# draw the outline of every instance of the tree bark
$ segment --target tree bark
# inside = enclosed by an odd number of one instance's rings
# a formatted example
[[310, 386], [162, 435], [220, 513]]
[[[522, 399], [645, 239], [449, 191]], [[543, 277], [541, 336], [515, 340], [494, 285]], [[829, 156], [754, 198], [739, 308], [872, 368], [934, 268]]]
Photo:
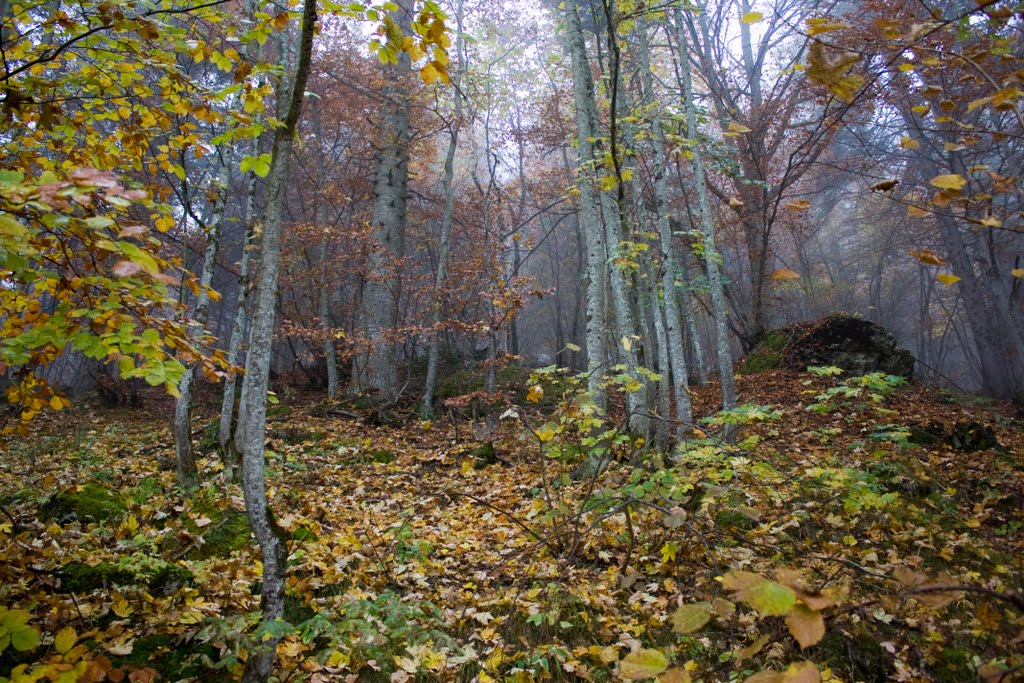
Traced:
[[[394, 339], [399, 317], [399, 304], [402, 282], [397, 261], [404, 257], [408, 184], [408, 173], [410, 110], [409, 92], [404, 80], [412, 70], [408, 53], [401, 52], [397, 64], [385, 66], [384, 111], [380, 124], [371, 220], [373, 244], [366, 261], [367, 281], [364, 286], [359, 313], [359, 324], [364, 350], [357, 355], [353, 362], [351, 390], [355, 393], [368, 393], [375, 400], [394, 400], [398, 392], [398, 375]], [[412, 0], [398, 0], [391, 17], [407, 36], [411, 32]]]
[[[189, 363], [178, 385], [179, 394], [176, 399], [173, 429], [176, 457], [176, 473], [179, 486], [186, 492], [190, 492], [198, 486], [199, 479], [192, 443], [192, 422], [191, 418], [195, 364]], [[226, 205], [228, 178], [227, 162], [223, 161], [219, 176], [215, 182], [216, 197], [213, 203], [211, 215], [206, 227], [207, 242], [205, 247], [194, 319], [197, 325], [192, 332], [192, 336], [198, 336], [204, 329], [209, 316], [210, 302], [208, 291], [211, 285], [217, 258], [220, 237]]]
[[606, 313], [607, 251], [605, 234], [598, 211], [594, 174], [596, 160], [593, 141], [597, 138], [597, 123], [592, 114], [594, 98], [593, 85], [582, 27], [575, 3], [567, 1], [564, 5], [564, 15], [566, 19], [566, 41], [572, 64], [573, 86], [576, 115], [578, 148], [577, 175], [580, 221], [585, 238], [587, 257], [586, 327], [585, 331], [587, 356], [588, 390], [599, 409], [605, 410], [607, 401], [603, 381], [604, 367], [607, 361], [607, 353], [605, 341]]
[[639, 34], [640, 46], [640, 57], [645, 104], [654, 107], [650, 124], [652, 135], [655, 206], [661, 254], [661, 278], [663, 297], [661, 305], [664, 322], [669, 365], [662, 370], [666, 375], [671, 374], [673, 391], [676, 405], [677, 437], [682, 437], [692, 426], [692, 406], [688, 391], [688, 375], [681, 318], [675, 280], [677, 269], [674, 242], [669, 216], [667, 184], [667, 172], [666, 139], [655, 97], [646, 26], [642, 26]]
[[263, 567], [262, 598], [262, 620], [246, 663], [243, 680], [247, 683], [266, 683], [272, 672], [279, 638], [273, 635], [268, 625], [283, 617], [287, 550], [285, 534], [276, 521], [267, 496], [264, 451], [267, 399], [280, 266], [281, 234], [291, 151], [310, 68], [313, 37], [317, 19], [316, 0], [304, 0], [295, 71], [288, 96], [280, 101], [287, 102], [287, 109], [279, 117], [283, 123], [275, 130], [263, 225], [260, 276], [257, 286], [246, 368], [242, 386], [237, 442], [243, 458], [242, 485], [249, 522], [260, 548]]
[[[714, 227], [710, 210], [704, 164], [699, 150], [695, 149], [692, 155], [692, 167], [697, 195], [703, 239], [703, 250], [715, 322], [719, 372], [721, 380], [723, 411], [736, 406], [735, 388], [729, 339], [726, 304], [715, 244]], [[674, 13], [680, 68], [682, 73], [684, 102], [688, 137], [695, 138], [698, 128], [688, 52], [688, 42], [681, 9], [676, 6]]]
[[429, 419], [433, 414], [433, 404], [436, 387], [440, 352], [440, 340], [439, 327], [442, 317], [443, 294], [446, 280], [450, 238], [454, 219], [454, 165], [462, 122], [462, 104], [460, 87], [460, 74], [467, 66], [463, 48], [463, 1], [458, 0], [456, 7], [456, 53], [459, 60], [459, 70], [452, 76], [455, 101], [455, 117], [450, 126], [449, 144], [445, 159], [442, 184], [444, 200], [444, 207], [440, 229], [438, 262], [432, 301], [431, 326], [429, 341], [427, 373], [420, 411], [422, 418]]

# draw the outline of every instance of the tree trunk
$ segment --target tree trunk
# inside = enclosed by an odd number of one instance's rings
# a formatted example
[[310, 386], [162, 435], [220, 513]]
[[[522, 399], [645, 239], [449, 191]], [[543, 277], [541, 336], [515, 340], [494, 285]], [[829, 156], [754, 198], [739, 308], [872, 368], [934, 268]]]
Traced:
[[[179, 395], [176, 399], [173, 429], [175, 443], [177, 480], [180, 487], [188, 493], [198, 487], [198, 473], [192, 443], [192, 390], [195, 372], [195, 364], [190, 362], [178, 384]], [[207, 242], [205, 247], [194, 319], [197, 324], [190, 336], [198, 336], [204, 329], [209, 316], [210, 302], [208, 291], [212, 282], [225, 210], [229, 171], [224, 161], [220, 173], [215, 183], [217, 195], [214, 200], [210, 219], [206, 227]]]
[[[709, 204], [704, 165], [699, 150], [694, 150], [692, 157], [692, 167], [698, 200], [698, 206], [704, 243], [703, 250], [715, 322], [719, 370], [722, 388], [722, 403], [724, 411], [736, 406], [735, 388], [729, 340], [725, 295], [718, 263], [718, 256], [715, 246], [714, 228]], [[688, 42], [681, 9], [677, 7], [674, 11], [680, 68], [682, 73], [684, 102], [686, 113], [687, 135], [692, 138], [696, 136], [698, 128], [687, 46]]]
[[[397, 262], [404, 256], [408, 175], [410, 109], [409, 92], [403, 80], [411, 71], [409, 54], [401, 52], [397, 64], [385, 66], [386, 85], [383, 94], [384, 103], [378, 143], [371, 223], [373, 244], [366, 261], [367, 278], [359, 311], [359, 324], [364, 350], [358, 354], [353, 363], [351, 391], [370, 394], [374, 400], [393, 400], [398, 394], [398, 378], [394, 336], [398, 324], [401, 277]], [[411, 34], [412, 0], [398, 0], [396, 9], [391, 12], [391, 17], [406, 35]]]
[[681, 438], [692, 426], [692, 407], [688, 391], [688, 369], [686, 361], [682, 326], [675, 282], [677, 266], [668, 206], [666, 139], [659, 112], [657, 108], [650, 65], [650, 55], [646, 26], [640, 29], [640, 56], [645, 105], [654, 106], [651, 121], [654, 173], [655, 202], [661, 259], [661, 277], [663, 296], [662, 306], [669, 364], [661, 371], [667, 375], [671, 374], [676, 405], [677, 437]]
[[281, 234], [291, 151], [310, 68], [313, 37], [317, 17], [316, 0], [304, 0], [296, 66], [287, 102], [287, 110], [278, 114], [283, 124], [275, 130], [263, 225], [261, 271], [255, 294], [255, 302], [245, 374], [242, 385], [237, 442], [243, 458], [242, 485], [249, 522], [260, 548], [263, 567], [262, 596], [262, 622], [253, 640], [243, 679], [247, 683], [266, 683], [272, 672], [279, 638], [269, 626], [283, 616], [287, 550], [285, 534], [276, 522], [267, 496], [264, 452], [267, 398], [280, 265]]
[[453, 75], [453, 89], [455, 100], [455, 120], [451, 123], [449, 145], [445, 159], [442, 184], [445, 203], [440, 229], [438, 262], [432, 301], [431, 328], [429, 339], [427, 374], [420, 410], [421, 416], [425, 419], [432, 417], [438, 370], [440, 351], [440, 339], [439, 326], [442, 318], [443, 296], [447, 274], [450, 237], [454, 219], [454, 166], [462, 120], [462, 110], [460, 85], [460, 72], [466, 68], [462, 35], [463, 5], [462, 0], [458, 0], [456, 7], [456, 51], [459, 61], [459, 71]]
[[[245, 227], [245, 234], [239, 268], [238, 292], [227, 357], [227, 362], [230, 367], [240, 366], [242, 340], [244, 339], [247, 319], [246, 311], [248, 279], [254, 236], [252, 217], [254, 211], [256, 188], [256, 176], [252, 175], [249, 180], [242, 222]], [[240, 454], [234, 442], [234, 414], [240, 386], [236, 374], [232, 373], [226, 379], [223, 394], [218, 433], [218, 439], [226, 481], [237, 481], [240, 477]]]
[[604, 336], [606, 323], [605, 300], [607, 261], [608, 256], [604, 231], [598, 211], [594, 174], [595, 155], [594, 142], [598, 134], [596, 121], [591, 115], [594, 100], [593, 85], [582, 28], [576, 5], [572, 2], [565, 2], [564, 7], [566, 22], [566, 43], [571, 57], [578, 143], [577, 181], [580, 221], [585, 238], [587, 255], [586, 336], [588, 390], [599, 409], [606, 410], [606, 397], [603, 381], [604, 367], [607, 361], [607, 353]]

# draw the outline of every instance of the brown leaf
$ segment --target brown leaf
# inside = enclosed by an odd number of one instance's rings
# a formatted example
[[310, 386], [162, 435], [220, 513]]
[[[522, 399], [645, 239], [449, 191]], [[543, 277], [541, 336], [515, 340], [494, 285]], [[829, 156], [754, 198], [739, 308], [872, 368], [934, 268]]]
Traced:
[[794, 606], [786, 617], [785, 621], [790, 632], [800, 645], [803, 650], [817, 643], [825, 636], [825, 625], [821, 612], [813, 609], [801, 602]]

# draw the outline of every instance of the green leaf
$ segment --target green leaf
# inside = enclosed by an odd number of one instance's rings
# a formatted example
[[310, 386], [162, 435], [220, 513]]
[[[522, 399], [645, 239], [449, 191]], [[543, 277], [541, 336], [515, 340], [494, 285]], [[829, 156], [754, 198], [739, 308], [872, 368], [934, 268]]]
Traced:
[[763, 616], [784, 616], [795, 606], [797, 597], [795, 592], [791, 589], [775, 582], [766, 580], [765, 582], [752, 588], [744, 601], [759, 612]]
[[671, 617], [673, 632], [680, 634], [687, 634], [698, 630], [704, 626], [710, 621], [712, 613], [712, 605], [708, 602], [700, 602], [692, 604], [683, 605], [678, 608]]
[[620, 664], [619, 672], [621, 677], [630, 680], [642, 680], [656, 677], [668, 668], [668, 659], [661, 651], [653, 649], [641, 649], [626, 656]]

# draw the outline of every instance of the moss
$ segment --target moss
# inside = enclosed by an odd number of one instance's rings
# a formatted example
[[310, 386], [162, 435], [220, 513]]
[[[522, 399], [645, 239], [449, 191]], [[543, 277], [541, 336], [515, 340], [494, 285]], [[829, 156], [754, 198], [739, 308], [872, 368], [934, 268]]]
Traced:
[[194, 583], [194, 576], [188, 569], [165, 561], [159, 558], [139, 554], [135, 554], [120, 559], [117, 563], [103, 562], [94, 566], [79, 562], [73, 562], [63, 566], [58, 573], [61, 580], [61, 590], [65, 592], [83, 594], [117, 585], [132, 585], [145, 586], [149, 591], [167, 594], [176, 591], [180, 586]]
[[141, 505], [152, 499], [154, 496], [163, 492], [163, 487], [158, 477], [151, 476], [143, 479], [134, 487], [128, 490], [128, 497], [137, 504]]
[[216, 452], [219, 448], [219, 421], [215, 421], [203, 428], [201, 433], [199, 442], [197, 446], [197, 452], [203, 454], [210, 454]]
[[56, 494], [39, 510], [43, 520], [105, 522], [121, 517], [127, 510], [126, 500], [119, 494], [96, 482], [91, 482]]
[[248, 547], [252, 544], [250, 527], [245, 513], [230, 508], [224, 511], [218, 511], [209, 517], [214, 521], [204, 529], [202, 536], [204, 541], [203, 545], [191, 552], [192, 557], [199, 560], [208, 559], [212, 557], [226, 557], [235, 552]]
[[933, 667], [933, 680], [939, 683], [957, 683], [962, 681], [975, 680], [976, 675], [972, 652], [964, 648], [945, 648], [940, 653]]
[[832, 668], [834, 671], [846, 673], [850, 679], [867, 683], [883, 683], [889, 680], [895, 670], [888, 654], [879, 643], [885, 639], [873, 634], [864, 627], [860, 627], [854, 634], [846, 634], [837, 630], [830, 630], [814, 648], [813, 659]]
[[219, 683], [233, 680], [228, 670], [212, 670], [203, 663], [204, 658], [215, 663], [219, 658], [218, 650], [210, 643], [180, 642], [178, 637], [168, 634], [155, 634], [134, 639], [132, 653], [126, 656], [113, 658], [112, 662], [115, 667], [147, 667], [155, 669], [161, 676], [161, 680], [176, 681], [184, 679], [194, 679]]
[[482, 469], [497, 462], [497, 453], [492, 443], [485, 443], [469, 452], [469, 455], [475, 459], [474, 464], [474, 469]]
[[753, 374], [782, 367], [782, 353], [789, 341], [789, 334], [784, 329], [768, 332], [750, 353], [739, 370], [741, 374]]
[[[165, 554], [182, 550], [189, 560], [203, 560], [215, 557], [228, 557], [234, 552], [250, 547], [252, 543], [252, 537], [246, 514], [230, 507], [220, 508], [217, 502], [205, 492], [193, 500], [192, 515], [182, 520], [182, 526], [193, 536], [202, 537], [202, 543], [185, 551], [179, 540], [177, 535], [168, 535], [161, 549]], [[195, 520], [201, 518], [209, 519], [210, 523], [199, 527]], [[190, 539], [187, 543], [194, 544]]]
[[719, 512], [715, 517], [715, 525], [720, 528], [727, 529], [735, 529], [745, 531], [752, 529], [756, 526], [756, 522], [746, 515], [741, 512], [736, 510], [727, 509]]

